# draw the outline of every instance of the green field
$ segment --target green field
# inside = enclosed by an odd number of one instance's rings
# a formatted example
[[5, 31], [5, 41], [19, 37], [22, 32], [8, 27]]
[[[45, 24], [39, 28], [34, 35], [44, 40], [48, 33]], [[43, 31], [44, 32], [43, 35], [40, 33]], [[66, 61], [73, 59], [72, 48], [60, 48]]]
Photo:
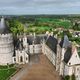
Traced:
[[10, 66], [9, 68], [6, 66], [0, 66], [0, 80], [8, 80], [9, 76], [11, 76], [16, 70], [16, 68]]
[[47, 26], [40, 26], [36, 27], [28, 27], [26, 30], [27, 33], [34, 32], [38, 33], [36, 34], [42, 33], [46, 33], [44, 32], [52, 30], [52, 28]]
[[30, 33], [34, 32], [38, 34], [39, 33], [40, 34], [41, 33], [45, 33], [47, 31], [52, 31], [52, 29], [55, 30], [53, 29], [61, 27], [67, 29], [68, 29], [72, 27], [72, 23], [68, 20], [57, 19], [45, 18], [37, 18], [35, 22], [31, 23], [29, 23], [27, 28], [26, 28], [25, 32], [29, 33], [32, 32]]
[[45, 23], [43, 22], [50, 24], [58, 26], [57, 27], [70, 28], [72, 27], [72, 23], [68, 20], [59, 19], [55, 19], [45, 18], [38, 18], [37, 21], [43, 23]]

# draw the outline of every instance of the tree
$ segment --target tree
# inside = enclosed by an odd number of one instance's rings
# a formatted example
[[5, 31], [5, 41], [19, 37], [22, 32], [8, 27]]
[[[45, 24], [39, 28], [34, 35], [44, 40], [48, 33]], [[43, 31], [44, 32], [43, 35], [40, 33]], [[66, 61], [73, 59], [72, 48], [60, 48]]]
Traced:
[[70, 76], [68, 75], [64, 77], [64, 80], [76, 80], [75, 77], [75, 75], [74, 74]]
[[73, 25], [73, 29], [76, 30], [80, 30], [80, 23], [77, 23], [77, 22]]
[[18, 34], [23, 33], [24, 29], [24, 27], [22, 23], [16, 20], [10, 20], [9, 23], [10, 29], [14, 36], [15, 35], [18, 33]]

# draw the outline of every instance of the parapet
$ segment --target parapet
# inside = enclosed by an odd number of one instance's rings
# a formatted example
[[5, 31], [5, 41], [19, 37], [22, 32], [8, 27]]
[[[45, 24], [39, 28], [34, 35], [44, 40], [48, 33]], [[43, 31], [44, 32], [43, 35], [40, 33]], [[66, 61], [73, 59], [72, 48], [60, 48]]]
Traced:
[[8, 34], [0, 34], [0, 37], [12, 37], [12, 34], [10, 33]]

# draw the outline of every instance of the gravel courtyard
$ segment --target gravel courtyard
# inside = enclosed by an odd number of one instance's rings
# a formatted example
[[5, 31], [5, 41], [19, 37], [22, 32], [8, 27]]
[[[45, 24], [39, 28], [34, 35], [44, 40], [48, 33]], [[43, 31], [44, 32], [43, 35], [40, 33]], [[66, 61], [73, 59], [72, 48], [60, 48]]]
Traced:
[[32, 61], [29, 61], [31, 62], [25, 65], [24, 66], [18, 73], [11, 78], [11, 80], [60, 80], [60, 78], [57, 72], [56, 72], [54, 67], [51, 63], [47, 58], [45, 55], [41, 54], [40, 55], [34, 56], [32, 59]]

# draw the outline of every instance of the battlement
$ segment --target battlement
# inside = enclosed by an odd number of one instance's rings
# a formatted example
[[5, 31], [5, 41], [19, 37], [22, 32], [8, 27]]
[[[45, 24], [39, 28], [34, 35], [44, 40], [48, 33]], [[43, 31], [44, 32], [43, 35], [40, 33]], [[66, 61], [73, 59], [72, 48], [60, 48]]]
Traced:
[[8, 44], [13, 42], [13, 39], [12, 34], [0, 34], [0, 44]]
[[0, 37], [12, 37], [12, 34], [10, 33], [8, 34], [0, 34]]

